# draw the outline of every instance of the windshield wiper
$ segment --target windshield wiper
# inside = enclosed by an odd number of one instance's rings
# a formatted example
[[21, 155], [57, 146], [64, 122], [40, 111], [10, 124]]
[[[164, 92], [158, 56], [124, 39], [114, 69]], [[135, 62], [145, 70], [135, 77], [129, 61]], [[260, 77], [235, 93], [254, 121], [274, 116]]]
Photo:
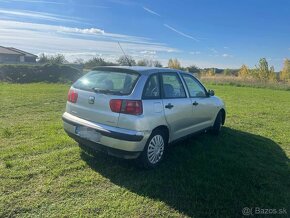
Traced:
[[96, 88], [92, 88], [94, 92], [98, 93], [109, 94], [115, 94], [124, 95], [124, 93], [123, 92], [109, 89], [102, 89], [98, 88], [94, 87]]

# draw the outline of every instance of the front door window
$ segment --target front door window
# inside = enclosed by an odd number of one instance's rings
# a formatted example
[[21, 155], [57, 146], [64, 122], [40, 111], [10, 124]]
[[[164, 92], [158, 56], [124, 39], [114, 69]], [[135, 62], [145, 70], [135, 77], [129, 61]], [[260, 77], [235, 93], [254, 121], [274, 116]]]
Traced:
[[182, 74], [182, 76], [185, 82], [189, 92], [190, 97], [192, 98], [196, 98], [205, 97], [207, 96], [205, 90], [203, 86], [191, 76], [186, 74]]

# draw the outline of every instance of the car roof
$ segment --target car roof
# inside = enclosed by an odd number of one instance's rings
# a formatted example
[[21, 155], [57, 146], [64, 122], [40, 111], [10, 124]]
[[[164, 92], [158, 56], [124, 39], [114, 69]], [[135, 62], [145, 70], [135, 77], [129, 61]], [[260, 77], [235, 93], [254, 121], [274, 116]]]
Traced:
[[137, 72], [144, 75], [149, 75], [158, 72], [179, 72], [188, 73], [180, 70], [168, 68], [154, 67], [135, 66], [106, 66], [104, 67], [97, 67], [93, 70], [100, 69], [119, 69], [133, 71]]

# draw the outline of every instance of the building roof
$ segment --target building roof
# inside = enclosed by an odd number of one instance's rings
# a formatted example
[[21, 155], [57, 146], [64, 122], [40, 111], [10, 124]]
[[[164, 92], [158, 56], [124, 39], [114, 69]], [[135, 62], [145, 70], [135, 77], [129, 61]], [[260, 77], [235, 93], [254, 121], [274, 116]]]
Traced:
[[31, 53], [29, 53], [25, 51], [11, 47], [9, 47], [7, 48], [13, 51], [18, 52], [27, 56], [32, 56], [36, 57], [38, 56]]
[[11, 47], [8, 47], [0, 46], [0, 54], [18, 55], [31, 56], [36, 57], [38, 56], [24, 51], [22, 51], [22, 50]]
[[23, 55], [21, 53], [17, 52], [5, 47], [1, 46], [0, 47], [0, 54], [4, 54], [15, 55]]

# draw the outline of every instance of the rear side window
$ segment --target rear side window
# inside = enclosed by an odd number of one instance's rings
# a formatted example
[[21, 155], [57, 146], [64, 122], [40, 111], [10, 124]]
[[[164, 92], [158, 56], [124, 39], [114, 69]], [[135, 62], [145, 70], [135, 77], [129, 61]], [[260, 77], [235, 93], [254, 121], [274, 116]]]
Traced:
[[79, 89], [89, 91], [94, 91], [100, 93], [104, 93], [122, 95], [127, 95], [131, 93], [138, 79], [139, 75], [138, 73], [127, 72], [109, 71], [91, 71], [73, 84], [73, 87]]
[[160, 89], [158, 75], [153, 75], [147, 80], [143, 93], [143, 99], [156, 99], [160, 98]]

